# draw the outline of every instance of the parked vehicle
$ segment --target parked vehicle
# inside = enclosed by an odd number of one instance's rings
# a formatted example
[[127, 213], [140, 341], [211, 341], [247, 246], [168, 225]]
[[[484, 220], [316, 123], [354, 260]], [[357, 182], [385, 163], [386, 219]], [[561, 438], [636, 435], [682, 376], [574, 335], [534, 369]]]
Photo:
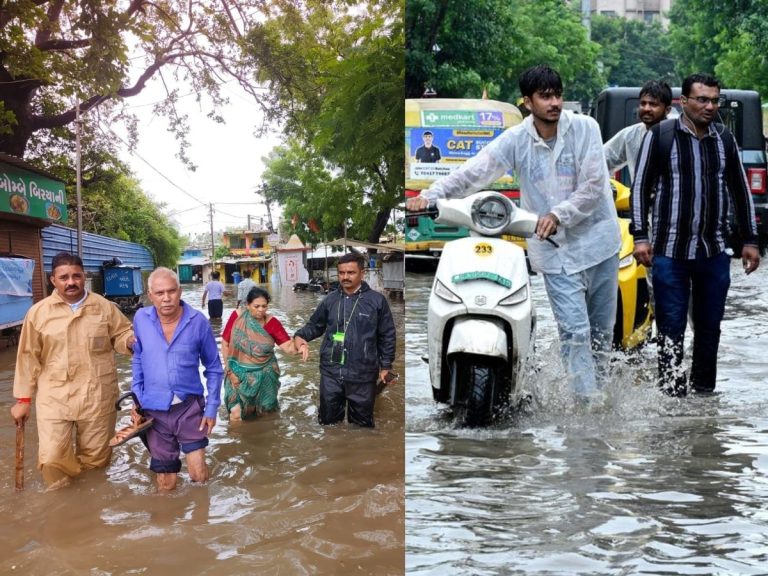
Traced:
[[143, 278], [140, 267], [123, 265], [119, 258], [114, 258], [102, 263], [104, 294], [105, 298], [112, 301], [120, 307], [123, 312], [132, 313], [142, 307], [142, 296], [144, 292]]
[[[722, 89], [721, 94], [726, 100], [719, 110], [716, 121], [725, 125], [733, 134], [739, 148], [752, 195], [762, 247], [768, 243], [768, 183], [765, 144], [762, 128], [762, 112], [760, 96], [756, 91], [746, 90]], [[603, 90], [594, 101], [591, 113], [600, 126], [604, 143], [623, 128], [638, 122], [637, 111], [639, 104], [640, 87], [616, 87]], [[682, 89], [673, 87], [673, 115], [679, 115], [681, 111], [680, 98]], [[626, 185], [630, 185], [626, 172], [617, 175], [617, 179]]]
[[651, 335], [653, 322], [653, 314], [646, 269], [636, 261], [633, 255], [634, 249], [634, 239], [629, 230], [630, 221], [629, 214], [630, 189], [617, 181], [611, 180], [618, 215], [622, 241], [619, 256], [617, 315], [614, 330], [613, 344], [615, 349], [632, 350], [647, 342]]
[[306, 291], [325, 294], [337, 289], [339, 285], [338, 281], [327, 282], [324, 278], [312, 277], [308, 283], [295, 283], [291, 289], [295, 292]]
[[435, 224], [468, 228], [471, 236], [446, 242], [435, 276], [428, 306], [428, 360], [433, 396], [436, 401], [450, 405], [459, 421], [469, 426], [487, 425], [501, 409], [517, 399], [524, 363], [532, 348], [536, 323], [524, 250], [519, 245], [501, 239], [503, 233], [529, 238], [535, 231], [537, 216], [517, 207], [512, 200], [497, 192], [483, 191], [462, 199], [438, 200]]
[[[486, 145], [508, 128], [522, 122], [522, 114], [514, 104], [485, 99], [407, 99], [406, 104], [405, 119], [406, 197], [416, 196], [435, 180], [449, 174], [475, 155]], [[466, 227], [440, 223], [424, 215], [406, 214], [405, 239], [405, 255], [406, 267], [410, 269], [420, 266], [434, 269], [446, 242], [467, 236], [470, 232]], [[515, 200], [519, 200], [519, 187], [513, 174], [509, 173], [489, 187]], [[431, 137], [431, 153], [425, 153], [426, 138]]]

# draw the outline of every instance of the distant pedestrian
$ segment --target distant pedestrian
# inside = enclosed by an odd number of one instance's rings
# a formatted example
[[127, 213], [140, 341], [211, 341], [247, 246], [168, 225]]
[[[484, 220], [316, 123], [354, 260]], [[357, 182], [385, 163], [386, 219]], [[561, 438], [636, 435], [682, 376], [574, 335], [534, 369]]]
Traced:
[[326, 296], [313, 313], [306, 325], [295, 333], [294, 341], [299, 352], [305, 355], [307, 342], [319, 337], [323, 338], [320, 350], [320, 397], [319, 420], [322, 425], [344, 421], [345, 413], [349, 422], [366, 427], [374, 427], [373, 413], [377, 378], [385, 381], [394, 361], [396, 342], [395, 324], [386, 298], [380, 293], [373, 290], [363, 280], [364, 261], [359, 255], [349, 253], [338, 259], [339, 288]]
[[637, 157], [641, 147], [643, 139], [650, 128], [665, 119], [672, 109], [672, 92], [670, 87], [666, 82], [652, 81], [647, 81], [640, 90], [637, 113], [639, 122], [626, 127], [618, 132], [608, 141], [603, 146], [609, 172], [612, 173], [628, 166], [630, 182], [634, 180]]
[[212, 273], [212, 280], [207, 283], [201, 301], [201, 305], [205, 307], [207, 297], [208, 313], [210, 319], [220, 319], [223, 314], [223, 296], [225, 292], [224, 284], [219, 281], [220, 274], [217, 270]]
[[237, 299], [236, 307], [238, 308], [241, 306], [245, 305], [247, 295], [252, 288], [256, 287], [256, 283], [251, 279], [251, 270], [247, 269], [243, 271], [243, 277], [242, 281], [238, 284]]
[[[216, 342], [209, 323], [202, 314], [181, 300], [181, 290], [177, 275], [168, 268], [156, 268], [148, 278], [149, 296], [153, 306], [140, 309], [134, 317], [134, 329], [137, 340], [134, 346], [132, 391], [137, 395], [147, 417], [154, 419], [154, 425], [147, 430], [146, 438], [151, 456], [150, 469], [156, 473], [157, 486], [162, 490], [174, 490], [181, 466], [180, 453], [185, 453], [188, 471], [192, 482], [205, 482], [208, 478], [208, 469], [205, 460], [205, 450], [210, 432], [215, 425], [223, 376], [223, 371]], [[201, 363], [204, 368], [206, 396], [199, 370]]]

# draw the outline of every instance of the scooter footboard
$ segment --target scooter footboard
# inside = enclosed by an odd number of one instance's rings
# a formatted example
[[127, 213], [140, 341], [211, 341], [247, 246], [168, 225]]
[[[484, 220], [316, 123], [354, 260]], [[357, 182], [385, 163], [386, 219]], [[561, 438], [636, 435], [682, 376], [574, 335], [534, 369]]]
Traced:
[[460, 353], [499, 358], [505, 361], [508, 359], [508, 348], [507, 335], [501, 320], [473, 318], [458, 318], [453, 327], [447, 349], [447, 356]]

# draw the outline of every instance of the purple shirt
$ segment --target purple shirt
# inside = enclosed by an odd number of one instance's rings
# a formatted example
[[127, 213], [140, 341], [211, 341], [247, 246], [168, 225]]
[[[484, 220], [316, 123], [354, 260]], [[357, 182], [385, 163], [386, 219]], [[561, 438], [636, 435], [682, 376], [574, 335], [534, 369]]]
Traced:
[[212, 280], [206, 284], [205, 290], [208, 295], [208, 300], [222, 300], [223, 294], [225, 287], [221, 282], [216, 280]]
[[170, 343], [166, 340], [154, 306], [143, 308], [136, 312], [133, 323], [136, 340], [133, 349], [132, 369], [133, 373], [132, 391], [138, 396], [142, 409], [169, 410], [175, 393], [182, 400], [191, 395], [205, 395], [198, 366], [203, 363], [207, 392], [204, 416], [215, 418], [221, 401], [220, 396], [223, 372], [216, 342], [209, 323], [205, 316], [182, 301], [183, 312]]

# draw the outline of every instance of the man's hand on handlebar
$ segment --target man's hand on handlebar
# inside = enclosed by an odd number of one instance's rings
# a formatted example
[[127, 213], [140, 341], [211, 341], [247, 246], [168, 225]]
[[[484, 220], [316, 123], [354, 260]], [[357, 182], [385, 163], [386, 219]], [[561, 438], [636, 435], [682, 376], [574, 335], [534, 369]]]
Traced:
[[429, 205], [429, 201], [425, 198], [421, 196], [417, 196], [406, 199], [406, 210], [413, 212], [422, 211], [426, 210]]

